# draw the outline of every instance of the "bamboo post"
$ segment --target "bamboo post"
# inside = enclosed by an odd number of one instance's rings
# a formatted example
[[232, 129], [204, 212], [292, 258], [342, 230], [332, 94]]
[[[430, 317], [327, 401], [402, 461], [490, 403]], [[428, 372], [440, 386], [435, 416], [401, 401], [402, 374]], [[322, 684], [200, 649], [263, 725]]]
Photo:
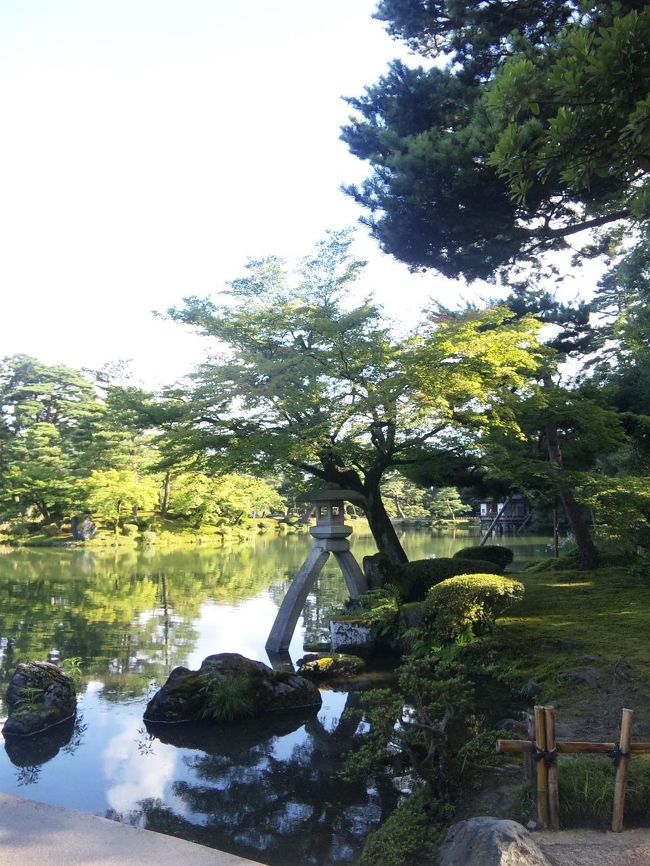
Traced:
[[546, 741], [546, 746], [547, 752], [553, 755], [554, 762], [549, 764], [547, 773], [548, 785], [548, 796], [550, 828], [554, 831], [559, 831], [559, 806], [558, 773], [556, 759], [555, 716], [555, 709], [550, 706], [544, 708]]
[[[543, 828], [548, 828], [549, 816], [547, 792], [547, 768], [544, 760], [540, 759], [536, 761], [536, 785], [538, 821]], [[535, 732], [535, 744], [538, 751], [546, 752], [546, 740], [545, 717], [544, 708], [540, 706], [534, 706]]]
[[[527, 745], [529, 747], [528, 751], [524, 753], [524, 771], [526, 779], [530, 786], [532, 791], [535, 792], [536, 776], [535, 760], [533, 755], [532, 744], [535, 739], [535, 729], [534, 714], [531, 712], [526, 712], [526, 721], [528, 738]], [[497, 751], [499, 751], [499, 745], [497, 745]]]
[[614, 798], [612, 822], [612, 832], [621, 832], [623, 828], [623, 820], [627, 773], [629, 761], [632, 726], [634, 714], [633, 710], [623, 708], [619, 744], [619, 752], [614, 793]]

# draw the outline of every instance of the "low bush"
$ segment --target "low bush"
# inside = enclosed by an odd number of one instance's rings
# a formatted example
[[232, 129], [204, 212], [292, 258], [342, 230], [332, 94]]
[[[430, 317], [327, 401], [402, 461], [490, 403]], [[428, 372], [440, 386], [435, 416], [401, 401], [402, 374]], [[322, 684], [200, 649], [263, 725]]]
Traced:
[[435, 862], [436, 851], [443, 832], [444, 823], [449, 820], [452, 811], [449, 806], [443, 805], [428, 795], [427, 789], [422, 789], [412, 795], [374, 832], [367, 839], [359, 861], [359, 866], [427, 866]]
[[395, 568], [391, 582], [398, 589], [402, 602], [413, 602], [423, 600], [430, 588], [446, 579], [466, 574], [498, 574], [503, 570], [490, 561], [466, 560], [454, 556], [454, 558], [442, 558], [415, 560]]
[[128, 537], [134, 538], [138, 534], [140, 530], [138, 525], [134, 523], [125, 523], [122, 528], [122, 534]]
[[141, 539], [143, 544], [151, 546], [156, 544], [157, 540], [157, 533], [150, 530], [146, 530], [141, 533]]
[[456, 641], [464, 636], [477, 636], [492, 631], [496, 617], [500, 615], [515, 601], [520, 600], [523, 596], [524, 587], [520, 582], [488, 573], [462, 575], [445, 580], [430, 589], [427, 594], [423, 607], [423, 613], [426, 628], [433, 640], [445, 643]]
[[512, 563], [514, 556], [512, 549], [499, 545], [485, 545], [483, 546], [474, 546], [463, 548], [454, 554], [454, 558], [458, 558], [485, 561], [498, 565], [502, 572], [508, 565]]

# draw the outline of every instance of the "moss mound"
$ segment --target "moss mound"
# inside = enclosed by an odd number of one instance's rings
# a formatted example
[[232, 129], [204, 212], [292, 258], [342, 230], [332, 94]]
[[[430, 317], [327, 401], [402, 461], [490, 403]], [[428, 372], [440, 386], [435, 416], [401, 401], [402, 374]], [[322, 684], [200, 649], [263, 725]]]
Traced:
[[423, 606], [424, 619], [428, 629], [432, 633], [434, 638], [444, 643], [452, 642], [467, 634], [476, 636], [492, 631], [496, 617], [500, 615], [515, 601], [519, 600], [523, 597], [524, 587], [520, 582], [492, 574], [461, 575], [444, 581], [429, 590]]
[[482, 546], [474, 546], [463, 548], [454, 554], [454, 558], [468, 559], [491, 562], [499, 567], [502, 571], [513, 562], [514, 557], [514, 553], [512, 549], [499, 545], [486, 545]]
[[423, 600], [430, 589], [436, 585], [447, 579], [466, 574], [499, 574], [503, 569], [491, 562], [454, 557], [418, 560], [405, 564], [395, 569], [392, 582], [396, 587], [403, 602], [414, 602]]

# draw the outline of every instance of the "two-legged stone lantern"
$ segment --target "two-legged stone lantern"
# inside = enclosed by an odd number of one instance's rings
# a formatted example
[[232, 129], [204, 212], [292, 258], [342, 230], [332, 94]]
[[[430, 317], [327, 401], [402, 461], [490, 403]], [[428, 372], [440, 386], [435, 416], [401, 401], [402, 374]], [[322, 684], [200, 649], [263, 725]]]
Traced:
[[351, 597], [355, 599], [367, 589], [364, 575], [350, 550], [348, 538], [353, 529], [345, 524], [344, 501], [363, 502], [362, 495], [352, 490], [333, 488], [326, 489], [303, 499], [316, 504], [317, 524], [309, 530], [314, 539], [310, 553], [293, 580], [280, 607], [265, 647], [269, 653], [279, 653], [288, 649], [298, 619], [304, 607], [308, 595], [317, 577], [332, 552], [344, 576]]

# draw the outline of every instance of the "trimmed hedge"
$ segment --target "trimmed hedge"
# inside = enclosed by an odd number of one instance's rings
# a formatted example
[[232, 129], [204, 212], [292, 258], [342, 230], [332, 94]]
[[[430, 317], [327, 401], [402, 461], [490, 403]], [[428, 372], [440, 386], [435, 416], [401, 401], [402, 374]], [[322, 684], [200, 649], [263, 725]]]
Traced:
[[514, 552], [509, 548], [499, 545], [485, 545], [483, 546], [475, 546], [463, 548], [454, 554], [454, 558], [470, 559], [490, 562], [499, 566], [502, 572], [514, 560]]
[[523, 585], [518, 581], [491, 574], [484, 573], [460, 576], [445, 580], [429, 590], [423, 605], [423, 612], [426, 629], [434, 639], [444, 643], [454, 641], [469, 632], [476, 636], [492, 631], [495, 621], [512, 603], [521, 599], [524, 591]]
[[497, 565], [488, 561], [467, 560], [455, 557], [416, 560], [394, 568], [391, 577], [391, 581], [396, 587], [403, 602], [413, 602], [423, 600], [432, 587], [447, 579], [460, 575], [480, 573], [485, 574], [498, 574], [502, 571]]

